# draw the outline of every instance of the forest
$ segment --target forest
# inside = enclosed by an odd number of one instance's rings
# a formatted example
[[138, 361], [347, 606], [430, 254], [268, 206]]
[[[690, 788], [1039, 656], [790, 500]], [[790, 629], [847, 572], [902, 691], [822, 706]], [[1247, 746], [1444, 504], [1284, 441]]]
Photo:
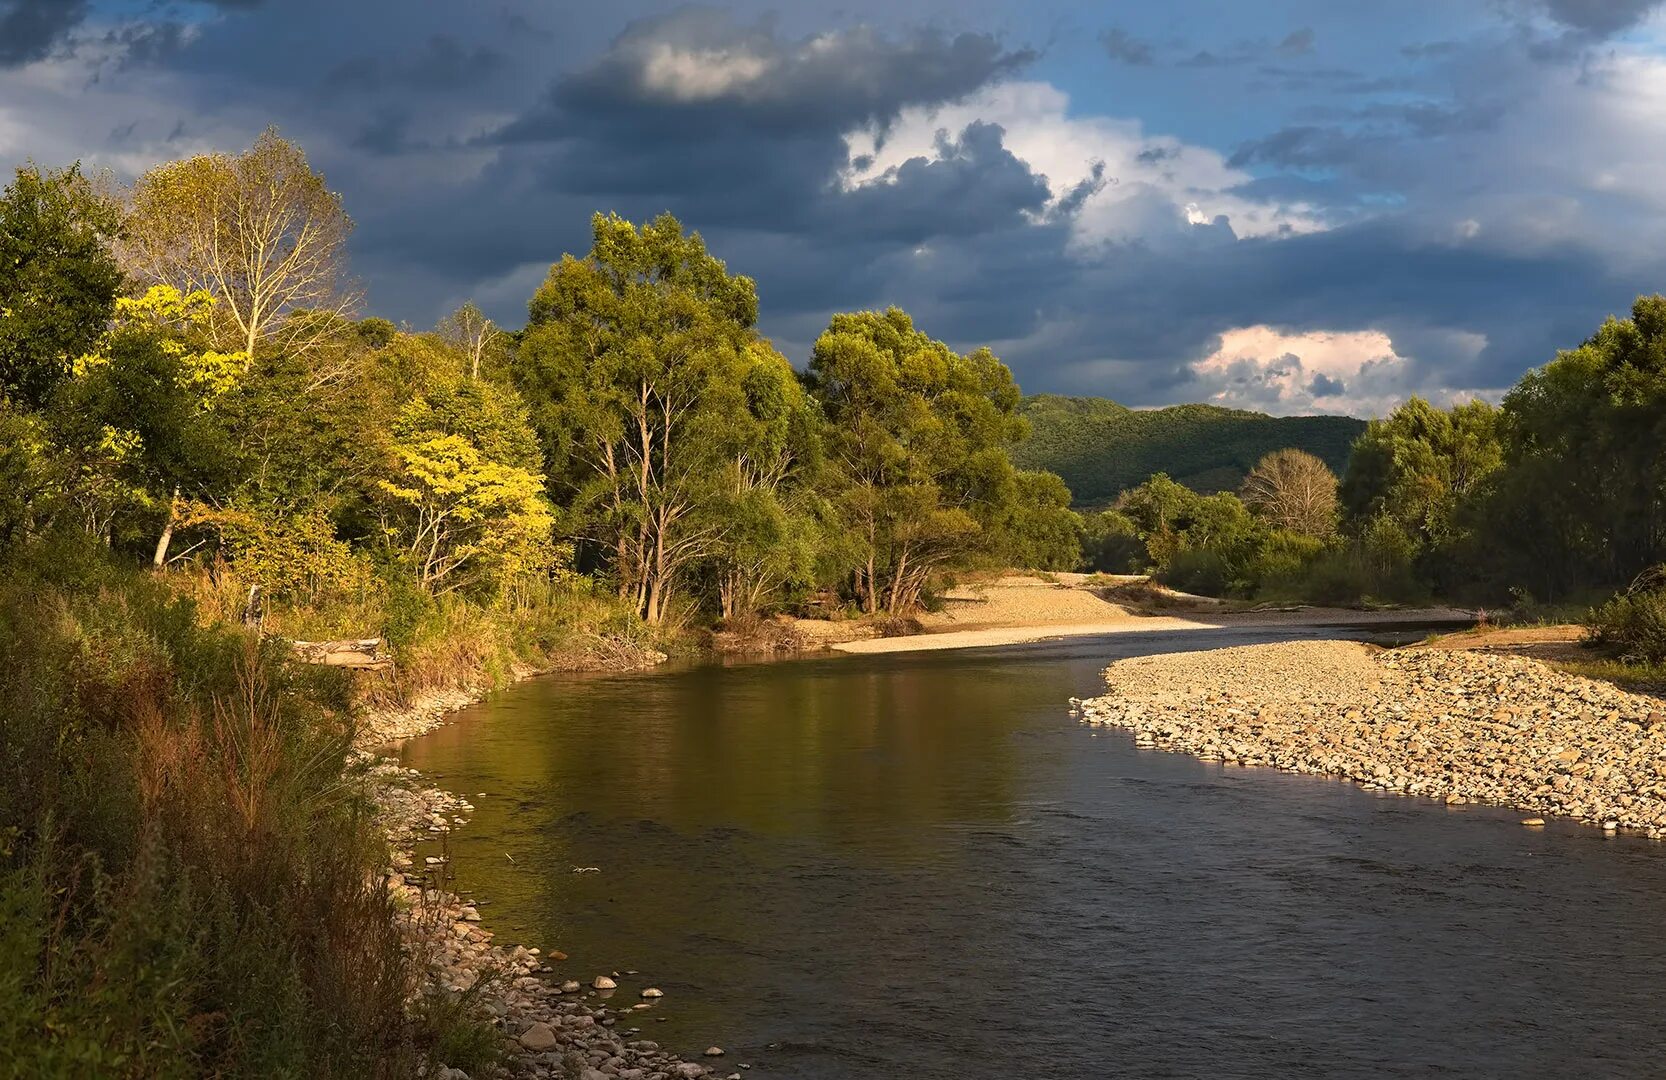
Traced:
[[1159, 471], [1203, 495], [1238, 490], [1254, 465], [1267, 454], [1280, 449], [1299, 449], [1315, 455], [1338, 475], [1345, 469], [1353, 442], [1364, 430], [1366, 422], [1343, 416], [1275, 416], [1212, 405], [1192, 404], [1137, 410], [1107, 399], [1040, 394], [1025, 397], [1019, 410], [1030, 425], [1030, 437], [1012, 450], [1021, 467], [1056, 472], [1066, 483], [1078, 508], [1101, 508]]
[[[1378, 422], [1292, 423], [1193, 407], [1149, 413], [1022, 395], [1008, 368], [986, 348], [959, 353], [895, 308], [834, 314], [799, 369], [758, 332], [759, 292], [670, 215], [640, 224], [597, 213], [589, 251], [554, 262], [516, 330], [501, 329], [470, 303], [424, 330], [365, 315], [346, 258], [352, 218], [300, 149], [270, 130], [245, 151], [165, 162], [125, 186], [75, 167], [20, 169], [0, 195], [0, 1060], [19, 1076], [411, 1075], [426, 1065], [491, 1061], [491, 1032], [449, 998], [429, 996], [376, 875], [385, 856], [352, 747], [361, 695], [340, 672], [289, 664], [287, 640], [382, 637], [398, 656], [399, 694], [485, 684], [603, 641], [629, 648], [716, 626], [743, 631], [780, 612], [900, 622], [960, 575], [1003, 568], [1150, 572], [1182, 589], [1250, 599], [1409, 603], [1439, 597], [1486, 605], [1603, 604], [1594, 625], [1619, 643], [1666, 641], [1666, 602], [1650, 587], [1603, 600], [1666, 558], [1666, 299], [1650, 297], [1525, 377], [1498, 405], [1410, 402]], [[1067, 479], [1106, 509], [1078, 514]], [[1143, 431], [1138, 454], [1110, 432]]]

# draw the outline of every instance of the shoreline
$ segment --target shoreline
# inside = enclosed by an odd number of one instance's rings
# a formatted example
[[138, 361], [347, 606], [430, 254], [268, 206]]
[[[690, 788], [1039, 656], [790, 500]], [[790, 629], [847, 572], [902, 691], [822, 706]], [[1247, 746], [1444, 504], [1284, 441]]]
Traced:
[[1106, 670], [1106, 694], [1070, 703], [1083, 723], [1128, 729], [1137, 745], [1242, 766], [1265, 766], [1352, 781], [1367, 788], [1435, 799], [1452, 806], [1472, 803], [1506, 807], [1527, 815], [1523, 825], [1542, 825], [1544, 816], [1566, 817], [1613, 832], [1626, 828], [1654, 838], [1666, 837], [1666, 701], [1553, 669], [1538, 661], [1517, 656], [1434, 647], [1381, 650], [1351, 642], [1309, 641], [1235, 647], [1198, 654], [1165, 654], [1114, 661]]
[[1205, 617], [1190, 612], [1184, 615], [1140, 615], [1129, 613], [1123, 617], [1088, 623], [1032, 623], [1020, 625], [969, 627], [965, 629], [935, 629], [908, 636], [858, 639], [827, 644], [825, 649], [854, 654], [903, 653], [978, 648], [1031, 643], [1064, 638], [1104, 636], [1130, 633], [1315, 626], [1417, 625], [1468, 622], [1472, 613], [1453, 608], [1435, 607], [1431, 608], [1370, 611], [1324, 608], [1307, 608], [1259, 612], [1224, 613]]
[[[504, 1066], [491, 1074], [569, 1080], [612, 1080], [618, 1076], [690, 1080], [721, 1075], [716, 1068], [665, 1051], [629, 1021], [655, 1008], [661, 1000], [658, 990], [611, 1006], [615, 982], [631, 973], [598, 972], [581, 981], [569, 974], [559, 979], [553, 965], [568, 960], [561, 951], [494, 942], [496, 934], [484, 927], [477, 907], [453, 889], [447, 854], [417, 858], [417, 845], [443, 839], [467, 823], [473, 807], [464, 796], [436, 786], [417, 770], [404, 767], [390, 752], [396, 744], [447, 726], [460, 711], [485, 700], [494, 688], [470, 686], [421, 691], [403, 706], [364, 708], [350, 763], [363, 772], [389, 847], [390, 864], [382, 871], [386, 887], [402, 910], [401, 929], [411, 947], [429, 958], [429, 978], [419, 992], [461, 1001], [473, 998], [473, 1006], [503, 1035]], [[608, 647], [538, 665], [515, 665], [505, 686], [560, 670], [646, 671], [667, 659], [658, 651]], [[446, 1067], [436, 1080], [472, 1080], [464, 1070]], [[705, 1055], [720, 1060], [724, 1053], [714, 1045]]]

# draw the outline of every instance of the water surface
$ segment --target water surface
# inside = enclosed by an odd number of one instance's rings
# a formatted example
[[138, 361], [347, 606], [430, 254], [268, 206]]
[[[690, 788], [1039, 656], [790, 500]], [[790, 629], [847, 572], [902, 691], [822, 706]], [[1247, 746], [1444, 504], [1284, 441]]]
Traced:
[[520, 685], [404, 749], [404, 760], [472, 799], [478, 811], [449, 842], [459, 888], [487, 901], [481, 915], [505, 939], [569, 952], [562, 976], [630, 969], [620, 1001], [653, 984], [668, 995], [639, 1021], [643, 1036], [689, 1054], [718, 1042], [755, 1077], [854, 1078], [1110, 1077], [1660, 1076], [1666, 1067], [1666, 848], [1567, 824], [1530, 832], [1510, 812], [1369, 794], [1349, 784], [1136, 749], [1127, 736], [1078, 725], [1065, 701], [1097, 692], [1107, 659], [1285, 636], [1231, 630], [1086, 639], [986, 650], [752, 664], [633, 676], [555, 676]]

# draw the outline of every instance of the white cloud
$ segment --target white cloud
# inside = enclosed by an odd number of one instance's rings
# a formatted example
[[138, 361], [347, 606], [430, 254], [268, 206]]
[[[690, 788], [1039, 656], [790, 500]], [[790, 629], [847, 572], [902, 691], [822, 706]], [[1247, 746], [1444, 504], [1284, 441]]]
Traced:
[[768, 72], [771, 66], [769, 60], [743, 51], [727, 50], [696, 50], [682, 49], [665, 42], [657, 42], [649, 49], [642, 66], [642, 78], [646, 88], [678, 101], [689, 102], [713, 100], [752, 84]]
[[1084, 202], [1075, 220], [1078, 245], [1136, 242], [1163, 245], [1223, 216], [1237, 237], [1272, 236], [1320, 231], [1328, 227], [1322, 213], [1311, 205], [1249, 199], [1232, 191], [1252, 178], [1247, 172], [1229, 167], [1221, 153], [1164, 135], [1148, 135], [1138, 120], [1101, 116], [1072, 116], [1068, 94], [1045, 82], [1009, 81], [985, 89], [965, 101], [935, 109], [909, 109], [888, 131], [860, 130], [846, 135], [852, 161], [866, 159], [842, 178], [847, 188], [882, 181], [887, 171], [914, 157], [935, 158], [938, 131], [956, 135], [977, 119], [1003, 127], [1005, 147], [1046, 179], [1055, 204], [1092, 177], [1096, 165], [1103, 164], [1105, 185]]
[[[1238, 327], [1222, 333], [1213, 352], [1189, 366], [1194, 379], [1190, 386], [1203, 389], [1202, 399], [1214, 404], [1284, 414], [1326, 413], [1365, 416], [1383, 416], [1415, 392], [1442, 406], [1476, 397], [1496, 398], [1498, 391], [1449, 385], [1429, 368], [1398, 352], [1390, 335], [1379, 329], [1344, 331], [1293, 331], [1265, 325]], [[1487, 344], [1485, 336], [1461, 329], [1420, 333], [1421, 339], [1440, 338], [1443, 352], [1452, 356], [1477, 357]]]

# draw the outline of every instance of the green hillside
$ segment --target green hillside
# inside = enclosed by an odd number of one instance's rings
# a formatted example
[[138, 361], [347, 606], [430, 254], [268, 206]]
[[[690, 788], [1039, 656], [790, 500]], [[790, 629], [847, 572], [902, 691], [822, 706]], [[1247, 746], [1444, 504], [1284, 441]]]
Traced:
[[1033, 427], [1030, 439], [1015, 449], [1013, 456], [1019, 467], [1045, 469], [1058, 473], [1071, 489], [1078, 507], [1109, 504], [1122, 491], [1160, 471], [1204, 494], [1237, 488], [1247, 471], [1266, 453], [1285, 447], [1301, 448], [1322, 458], [1340, 475], [1346, 464], [1353, 440], [1364, 430], [1365, 422], [1354, 418], [1326, 416], [1281, 417], [1202, 404], [1181, 405], [1155, 410], [1134, 410], [1108, 399], [1041, 395], [1026, 398], [1021, 408]]

